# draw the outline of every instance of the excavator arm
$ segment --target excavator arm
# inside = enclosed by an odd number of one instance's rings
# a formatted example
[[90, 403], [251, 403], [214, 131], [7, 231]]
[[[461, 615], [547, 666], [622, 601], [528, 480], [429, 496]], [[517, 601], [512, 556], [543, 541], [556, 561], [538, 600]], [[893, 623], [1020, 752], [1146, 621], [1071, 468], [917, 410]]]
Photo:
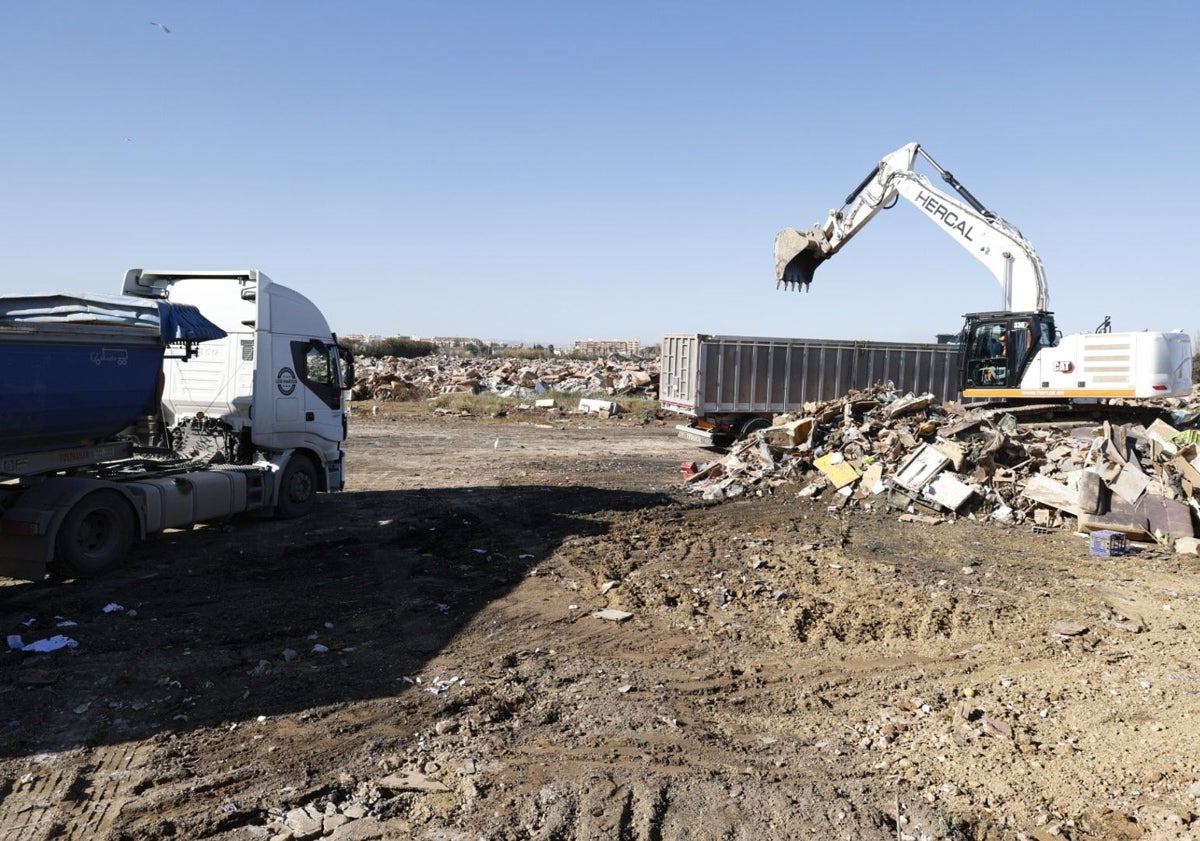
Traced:
[[[1002, 287], [1004, 311], [1046, 312], [1049, 303], [1042, 261], [1017, 228], [990, 211], [916, 143], [910, 143], [884, 157], [872, 172], [851, 192], [840, 209], [832, 210], [823, 224], [803, 232], [787, 227], [776, 236], [775, 251], [777, 286], [807, 289], [818, 266], [835, 254], [880, 211], [891, 207], [898, 196], [903, 196], [990, 270]], [[918, 153], [929, 162], [957, 194], [957, 198], [933, 186], [927, 178], [912, 169]]]

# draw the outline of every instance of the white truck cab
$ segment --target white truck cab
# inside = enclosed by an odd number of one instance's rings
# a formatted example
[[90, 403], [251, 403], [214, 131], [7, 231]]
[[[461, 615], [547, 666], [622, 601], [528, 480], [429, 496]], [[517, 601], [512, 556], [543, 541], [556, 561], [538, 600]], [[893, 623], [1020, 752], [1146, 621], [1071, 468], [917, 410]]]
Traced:
[[341, 490], [344, 483], [344, 458], [339, 444], [346, 439], [346, 392], [352, 372], [349, 355], [340, 347], [323, 314], [308, 298], [256, 271], [179, 271], [132, 269], [125, 276], [123, 294], [191, 303], [228, 334], [224, 339], [205, 342], [192, 359], [166, 361], [162, 402], [164, 426], [177, 431], [171, 443], [176, 449], [204, 450], [203, 439], [214, 433], [212, 420], [233, 434], [229, 458], [242, 463], [255, 449], [275, 461], [299, 449], [324, 470], [318, 480], [320, 490]]

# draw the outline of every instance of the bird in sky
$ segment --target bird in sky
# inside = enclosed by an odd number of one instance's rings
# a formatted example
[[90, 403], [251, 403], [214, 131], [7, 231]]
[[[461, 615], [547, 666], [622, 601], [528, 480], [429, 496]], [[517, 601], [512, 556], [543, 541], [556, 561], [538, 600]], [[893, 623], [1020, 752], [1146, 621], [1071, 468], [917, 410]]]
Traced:
[[162, 23], [151, 21], [150, 23], [155, 26], [162, 30], [164, 33], [168, 34], [172, 33], [168, 26]]

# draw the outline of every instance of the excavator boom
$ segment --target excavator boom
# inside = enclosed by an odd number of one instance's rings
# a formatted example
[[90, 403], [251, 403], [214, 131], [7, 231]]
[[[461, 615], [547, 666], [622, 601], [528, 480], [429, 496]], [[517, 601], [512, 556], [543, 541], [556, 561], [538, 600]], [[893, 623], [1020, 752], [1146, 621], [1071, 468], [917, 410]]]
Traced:
[[[1017, 228], [990, 211], [915, 143], [909, 143], [884, 158], [847, 198], [842, 207], [831, 211], [824, 223], [802, 232], [788, 227], [775, 236], [776, 285], [807, 290], [818, 267], [837, 252], [880, 211], [891, 207], [898, 195], [908, 200], [989, 269], [1001, 285], [1003, 310], [1043, 312], [1048, 308], [1048, 294], [1042, 264], [1034, 249]], [[956, 197], [933, 186], [927, 178], [913, 170], [916, 155], [921, 154], [956, 192]]]

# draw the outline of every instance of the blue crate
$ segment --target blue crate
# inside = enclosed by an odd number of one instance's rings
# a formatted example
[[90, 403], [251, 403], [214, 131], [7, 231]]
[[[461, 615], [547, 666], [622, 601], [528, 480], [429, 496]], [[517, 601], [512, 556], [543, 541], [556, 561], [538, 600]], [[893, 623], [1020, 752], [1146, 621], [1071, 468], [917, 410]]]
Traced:
[[1090, 536], [1091, 554], [1095, 556], [1101, 556], [1105, 557], [1122, 555], [1126, 554], [1126, 536], [1122, 533], [1109, 530], [1093, 531]]

